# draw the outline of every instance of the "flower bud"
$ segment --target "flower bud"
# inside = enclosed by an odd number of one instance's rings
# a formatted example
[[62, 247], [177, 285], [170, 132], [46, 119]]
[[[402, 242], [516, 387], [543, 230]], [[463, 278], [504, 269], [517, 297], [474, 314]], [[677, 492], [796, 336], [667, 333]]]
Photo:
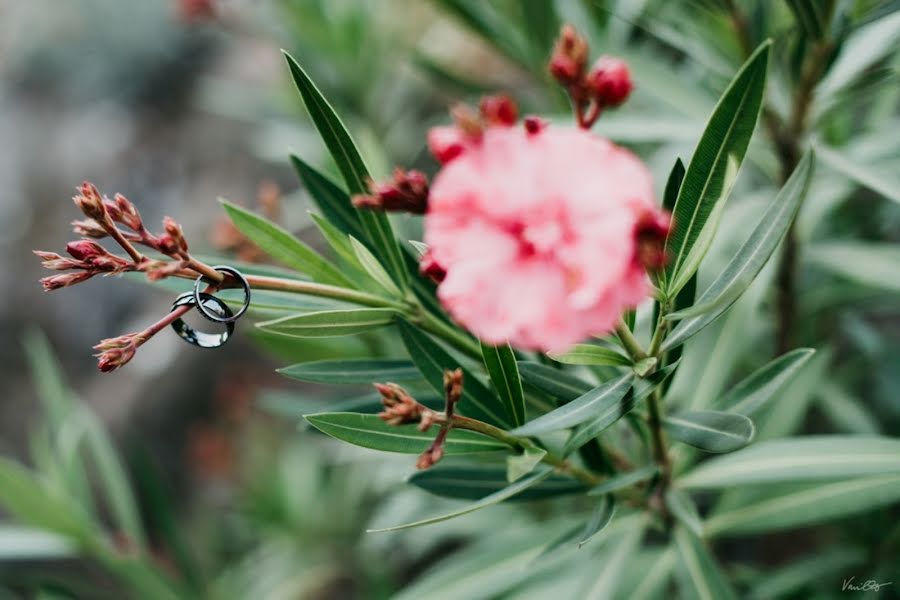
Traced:
[[571, 25], [566, 24], [562, 28], [549, 63], [549, 70], [552, 76], [561, 84], [567, 87], [579, 83], [584, 73], [588, 57], [588, 45], [585, 39], [579, 35]]
[[68, 287], [87, 280], [94, 276], [97, 272], [87, 271], [80, 271], [76, 272], [68, 273], [42, 278], [40, 281], [45, 292], [53, 291], [61, 288]]
[[496, 95], [486, 96], [481, 99], [479, 106], [480, 113], [485, 122], [491, 125], [506, 126], [511, 126], [515, 124], [518, 118], [518, 108], [515, 102], [507, 95], [500, 94]]
[[446, 271], [434, 258], [430, 249], [421, 257], [419, 270], [422, 275], [430, 279], [437, 284], [440, 284], [446, 276]]
[[418, 423], [426, 409], [414, 399], [399, 385], [392, 383], [375, 383], [374, 386], [381, 396], [383, 405], [385, 409], [379, 413], [379, 417], [391, 425], [398, 425], [412, 423]]
[[107, 232], [95, 219], [87, 219], [83, 220], [76, 220], [71, 223], [74, 233], [82, 237], [98, 239], [102, 239], [108, 236]]
[[442, 164], [448, 163], [459, 156], [464, 152], [466, 145], [465, 136], [458, 128], [450, 126], [439, 126], [430, 128], [427, 135], [427, 143], [430, 151], [435, 158]]
[[419, 457], [416, 464], [417, 469], [423, 470], [431, 467], [435, 464], [440, 461], [444, 454], [444, 450], [442, 445], [438, 446], [428, 447]]
[[81, 261], [89, 262], [98, 257], [108, 254], [107, 250], [97, 243], [91, 240], [84, 239], [70, 242], [66, 246], [66, 251], [74, 258]]
[[533, 136], [539, 133], [547, 126], [547, 123], [538, 117], [534, 116], [527, 116], [524, 120], [523, 124], [527, 134]]
[[94, 185], [86, 181], [80, 187], [80, 193], [74, 196], [73, 200], [82, 212], [86, 216], [99, 222], [105, 222], [107, 218], [107, 214], [103, 199]]
[[134, 356], [138, 346], [144, 341], [141, 333], [133, 333], [102, 340], [93, 348], [101, 352], [95, 355], [98, 359], [98, 367], [102, 372], [107, 373], [112, 371], [128, 363]]
[[619, 106], [626, 101], [633, 88], [629, 70], [627, 64], [620, 59], [608, 56], [601, 56], [595, 63], [587, 77], [587, 86], [598, 105], [603, 108]]
[[116, 207], [117, 217], [115, 220], [125, 225], [134, 231], [138, 232], [143, 229], [143, 223], [140, 215], [133, 203], [121, 194], [116, 194], [113, 202], [108, 204], [112, 204]]
[[159, 238], [161, 239], [168, 237], [165, 242], [167, 250], [162, 250], [168, 254], [182, 255], [187, 253], [188, 249], [188, 245], [183, 233], [181, 226], [172, 218], [167, 216], [163, 220], [163, 226], [166, 234]]
[[667, 260], [665, 249], [665, 243], [672, 227], [671, 217], [668, 213], [660, 211], [646, 212], [635, 225], [635, 260], [648, 271], [658, 271], [665, 267]]
[[352, 202], [357, 208], [378, 209], [382, 210], [407, 212], [415, 214], [425, 214], [428, 204], [428, 183], [427, 178], [423, 173], [413, 170], [406, 172], [399, 168], [395, 168], [392, 182], [379, 183], [369, 179], [368, 185], [371, 195], [357, 195], [352, 198]]
[[56, 253], [40, 251], [33, 251], [34, 254], [41, 258], [43, 267], [52, 270], [60, 270], [81, 269], [87, 266], [80, 261], [64, 257]]

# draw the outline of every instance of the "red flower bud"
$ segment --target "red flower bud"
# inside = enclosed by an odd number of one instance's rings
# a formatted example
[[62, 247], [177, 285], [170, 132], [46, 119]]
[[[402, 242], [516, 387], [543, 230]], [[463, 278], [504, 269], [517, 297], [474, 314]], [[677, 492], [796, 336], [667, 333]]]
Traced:
[[165, 250], [162, 251], [168, 254], [175, 254], [179, 255], [186, 254], [188, 250], [188, 245], [181, 226], [172, 218], [167, 216], [163, 220], [163, 226], [166, 234], [160, 237], [161, 242], [165, 237]]
[[442, 164], [448, 163], [459, 156], [464, 152], [466, 145], [465, 137], [461, 131], [455, 127], [449, 126], [437, 126], [430, 129], [427, 135], [427, 143], [430, 151], [435, 158]]
[[42, 278], [40, 281], [45, 292], [53, 291], [61, 288], [68, 287], [87, 280], [94, 276], [97, 273], [90, 271], [80, 271], [76, 272], [68, 273]]
[[541, 131], [546, 127], [547, 123], [538, 117], [534, 116], [526, 116], [523, 123], [526, 131], [529, 136], [535, 135]]
[[97, 243], [91, 240], [84, 239], [70, 242], [66, 245], [66, 251], [74, 258], [78, 260], [88, 262], [98, 257], [109, 254], [107, 250]]
[[71, 223], [74, 232], [78, 235], [82, 237], [98, 239], [102, 239], [108, 236], [107, 232], [95, 219], [86, 219], [84, 220], [76, 220]]
[[562, 28], [549, 62], [549, 70], [552, 76], [561, 84], [567, 87], [579, 83], [583, 75], [588, 59], [588, 45], [585, 39], [579, 35], [571, 25], [566, 24]]
[[518, 118], [518, 108], [515, 102], [508, 96], [501, 94], [482, 97], [479, 108], [482, 118], [490, 125], [511, 126], [515, 124]]
[[608, 56], [602, 56], [595, 63], [587, 77], [587, 85], [596, 102], [602, 108], [619, 106], [626, 101], [633, 88], [629, 70], [627, 64], [622, 60]]
[[86, 216], [99, 222], [106, 222], [107, 214], [103, 199], [94, 185], [86, 181], [82, 183], [79, 192], [81, 193], [74, 195], [73, 200], [79, 208]]
[[634, 259], [648, 271], [657, 271], [665, 267], [667, 260], [665, 249], [665, 242], [672, 229], [671, 215], [661, 211], [647, 212], [638, 222], [635, 228], [636, 253]]
[[394, 171], [392, 181], [381, 183], [369, 180], [368, 185], [371, 195], [357, 195], [352, 198], [352, 203], [358, 208], [377, 209], [381, 210], [407, 212], [415, 214], [423, 214], [427, 211], [429, 190], [427, 177], [423, 173], [413, 170], [407, 172], [397, 167]]
[[434, 258], [431, 251], [429, 250], [421, 257], [419, 270], [422, 275], [439, 284], [443, 281], [446, 276], [446, 271]]

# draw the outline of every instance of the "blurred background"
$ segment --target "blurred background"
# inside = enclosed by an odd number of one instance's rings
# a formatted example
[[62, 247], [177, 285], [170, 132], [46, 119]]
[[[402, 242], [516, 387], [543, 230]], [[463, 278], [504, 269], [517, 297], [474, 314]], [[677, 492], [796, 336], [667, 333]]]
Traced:
[[[245, 323], [232, 343], [215, 353], [198, 350], [165, 333], [152, 339], [126, 368], [104, 376], [97, 371], [90, 347], [100, 340], [144, 327], [168, 311], [173, 294], [135, 280], [100, 279], [46, 295], [37, 282], [44, 274], [31, 249], [59, 250], [73, 237], [69, 223], [79, 216], [70, 199], [78, 183], [88, 179], [110, 196], [119, 191], [134, 202], [150, 225], [169, 215], [183, 224], [193, 252], [265, 262], [221, 221], [220, 197], [263, 211], [314, 245], [322, 245], [306, 214], [311, 205], [286, 158], [292, 152], [327, 172], [335, 173], [289, 79], [280, 48], [297, 57], [342, 116], [377, 179], [397, 164], [435, 172], [424, 146], [425, 133], [455, 101], [475, 101], [483, 93], [506, 89], [526, 111], [566, 120], [566, 98], [552, 86], [543, 66], [561, 22], [572, 22], [592, 41], [592, 56], [607, 52], [626, 57], [638, 87], [628, 106], [601, 119], [597, 131], [637, 151], [653, 169], [659, 190], [676, 156], [688, 158], [719, 93], [744, 59], [727, 1], [602, 1], [204, 0], [0, 0], [0, 313], [0, 454], [33, 463], [54, 406], [89, 407], [98, 428], [109, 431], [163, 572], [182, 572], [195, 590], [214, 589], [218, 598], [385, 598], [472, 539], [480, 526], [521, 510], [502, 506], [446, 526], [376, 537], [362, 533], [372, 522], [439, 502], [401, 485], [412, 466], [407, 458], [359, 453], [297, 428], [297, 417], [311, 407], [347, 400], [348, 393], [283, 381], [273, 369], [311, 357], [365, 355], [367, 340], [325, 340], [299, 349], [254, 342]], [[896, 305], [900, 282], [900, 204], [899, 27], [868, 32], [859, 60], [825, 82], [806, 136], [828, 148], [797, 226], [802, 249], [795, 341], [820, 350], [771, 421], [769, 437], [801, 431], [895, 432], [900, 431], [900, 321]], [[674, 385], [675, 395], [714, 395], [773, 355], [773, 274], [769, 268], [743, 300], [695, 341]], [[12, 527], [0, 530], [0, 585], [13, 597], [142, 597], [109, 574], [120, 567], [74, 562], [52, 541]], [[761, 125], [701, 279], [709, 281], [747, 234], [741, 224], [754, 221], [779, 185], [778, 161]], [[739, 3], [752, 45], [773, 34], [776, 60], [769, 93], [775, 111], [787, 106], [791, 84], [791, 14], [786, 3]], [[896, 2], [840, 2], [845, 38], [899, 8]], [[114, 501], [96, 508], [101, 515], [116, 514]]]

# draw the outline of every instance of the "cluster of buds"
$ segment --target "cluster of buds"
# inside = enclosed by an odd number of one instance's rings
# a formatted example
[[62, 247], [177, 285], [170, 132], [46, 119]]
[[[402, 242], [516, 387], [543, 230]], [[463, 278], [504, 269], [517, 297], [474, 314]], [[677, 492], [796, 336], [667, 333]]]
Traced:
[[374, 384], [381, 396], [384, 409], [378, 416], [391, 425], [399, 425], [416, 423], [419, 430], [425, 432], [434, 424], [439, 424], [440, 430], [432, 443], [419, 457], [416, 464], [418, 469], [427, 469], [437, 463], [444, 456], [444, 444], [452, 426], [455, 408], [462, 395], [463, 377], [461, 369], [444, 371], [445, 409], [443, 413], [437, 413], [418, 403], [406, 390], [394, 383]]
[[519, 113], [516, 102], [504, 94], [485, 96], [480, 102], [478, 111], [464, 104], [459, 104], [451, 108], [451, 115], [454, 121], [454, 126], [444, 126], [434, 127], [429, 130], [427, 138], [429, 150], [441, 164], [446, 164], [464, 152], [467, 147], [479, 142], [485, 129], [492, 126], [505, 127], [515, 126]]
[[427, 211], [429, 188], [427, 177], [419, 171], [415, 170], [405, 171], [399, 167], [394, 169], [392, 181], [384, 182], [377, 182], [371, 179], [367, 181], [370, 194], [355, 195], [352, 199], [352, 204], [358, 208], [405, 212], [416, 214], [423, 214]]
[[667, 263], [667, 257], [665, 249], [665, 242], [672, 228], [672, 221], [671, 216], [668, 212], [655, 211], [646, 213], [636, 224], [634, 234], [636, 242], [635, 260], [645, 269], [650, 272], [660, 271]]
[[[86, 218], [72, 222], [73, 231], [84, 238], [66, 244], [67, 258], [54, 252], [34, 251], [46, 269], [65, 272], [40, 279], [45, 291], [52, 291], [85, 281], [97, 275], [112, 275], [127, 272], [144, 272], [151, 281], [174, 275], [195, 278], [198, 274], [215, 275], [221, 281], [221, 275], [193, 259], [188, 252], [188, 245], [181, 226], [168, 216], [163, 221], [163, 233], [156, 235], [147, 230], [137, 209], [127, 198], [118, 193], [112, 200], [102, 195], [92, 183], [83, 182], [73, 200]], [[183, 314], [188, 307], [174, 312], [142, 331], [104, 340], [94, 347], [101, 372], [109, 372], [130, 361], [138, 347]], [[95, 240], [111, 238], [126, 252], [127, 258], [113, 254]], [[152, 260], [136, 250], [135, 244], [145, 246], [173, 260]]]
[[586, 130], [594, 124], [604, 109], [617, 107], [626, 101], [633, 88], [629, 70], [625, 62], [610, 56], [601, 56], [594, 64], [592, 68], [588, 70], [589, 49], [587, 41], [569, 24], [563, 26], [549, 62], [549, 70], [552, 76], [565, 88], [574, 105], [579, 125]]

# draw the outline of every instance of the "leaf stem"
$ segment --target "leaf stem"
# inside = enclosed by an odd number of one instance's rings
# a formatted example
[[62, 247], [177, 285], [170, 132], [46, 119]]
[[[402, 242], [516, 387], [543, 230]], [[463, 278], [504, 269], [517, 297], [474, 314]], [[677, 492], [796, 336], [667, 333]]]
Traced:
[[643, 349], [632, 333], [630, 329], [624, 321], [620, 319], [616, 325], [615, 330], [623, 346], [634, 362], [647, 358], [647, 354]]

